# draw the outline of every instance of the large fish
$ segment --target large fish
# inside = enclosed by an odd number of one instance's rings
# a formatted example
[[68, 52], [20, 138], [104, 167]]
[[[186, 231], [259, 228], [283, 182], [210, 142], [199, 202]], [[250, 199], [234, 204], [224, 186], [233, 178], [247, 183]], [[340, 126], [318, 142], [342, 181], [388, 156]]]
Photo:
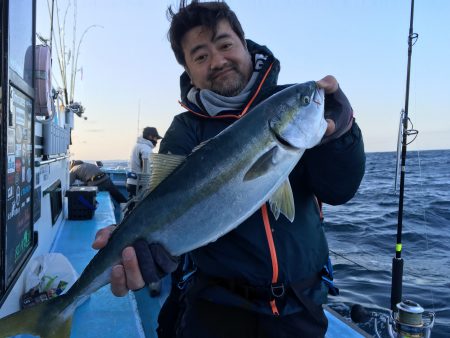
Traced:
[[152, 188], [148, 194], [121, 223], [113, 233], [107, 245], [96, 254], [67, 293], [44, 303], [19, 311], [0, 320], [0, 338], [23, 333], [38, 335], [43, 338], [57, 338], [70, 337], [72, 315], [77, 307], [92, 293], [110, 282], [111, 267], [120, 262], [122, 250], [140, 238], [160, 243], [173, 255], [179, 255], [210, 243], [235, 228], [265, 203], [269, 201], [276, 218], [282, 213], [292, 221], [294, 217], [294, 204], [288, 176], [303, 154], [305, 150], [318, 144], [323, 136], [327, 125], [324, 119], [324, 92], [313, 81], [289, 87], [268, 98], [219, 134], [197, 148], [186, 158], [178, 156], [155, 154], [153, 158]]

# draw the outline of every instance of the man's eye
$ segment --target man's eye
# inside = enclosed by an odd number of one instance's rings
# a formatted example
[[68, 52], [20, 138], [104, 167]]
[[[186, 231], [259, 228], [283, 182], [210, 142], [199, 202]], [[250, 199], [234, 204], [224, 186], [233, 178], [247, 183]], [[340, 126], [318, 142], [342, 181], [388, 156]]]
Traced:
[[222, 47], [223, 50], [227, 50], [231, 48], [232, 46], [232, 44], [230, 43], [225, 43], [227, 44], [223, 44]]
[[205, 60], [206, 60], [207, 56], [208, 55], [198, 55], [200, 56], [196, 56], [194, 59], [195, 62], [201, 62]]

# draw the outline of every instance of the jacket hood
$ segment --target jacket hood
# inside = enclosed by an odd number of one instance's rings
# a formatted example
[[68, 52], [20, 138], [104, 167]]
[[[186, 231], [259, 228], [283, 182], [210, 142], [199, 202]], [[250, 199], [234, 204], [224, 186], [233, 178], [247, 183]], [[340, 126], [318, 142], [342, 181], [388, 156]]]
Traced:
[[152, 148], [154, 148], [154, 146], [152, 142], [151, 141], [144, 138], [140, 136], [140, 137], [137, 138], [137, 142], [136, 143], [140, 144], [144, 144], [150, 146]]
[[[253, 65], [255, 71], [255, 55], [261, 54], [267, 57], [264, 61], [262, 65], [258, 64], [259, 72], [257, 80], [252, 90], [251, 97], [255, 93], [258, 87], [263, 80], [267, 71], [271, 67], [270, 71], [266, 78], [258, 96], [259, 97], [265, 97], [266, 91], [270, 90], [277, 85], [278, 76], [280, 69], [280, 63], [266, 46], [259, 45], [251, 40], [247, 39], [247, 47], [252, 57]], [[180, 77], [181, 102], [191, 110], [201, 114], [206, 115], [201, 108], [191, 102], [187, 98], [187, 94], [193, 86], [187, 72], [183, 72]], [[254, 105], [260, 101], [257, 98], [252, 105]]]

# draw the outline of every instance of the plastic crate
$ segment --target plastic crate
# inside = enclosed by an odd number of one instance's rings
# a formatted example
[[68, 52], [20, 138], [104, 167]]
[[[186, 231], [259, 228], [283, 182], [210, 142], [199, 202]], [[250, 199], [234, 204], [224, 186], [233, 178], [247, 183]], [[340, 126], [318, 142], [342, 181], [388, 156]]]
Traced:
[[66, 191], [66, 195], [68, 199], [68, 219], [73, 220], [85, 220], [90, 219], [94, 216], [97, 202], [96, 203], [97, 186], [83, 186], [81, 187], [72, 187]]

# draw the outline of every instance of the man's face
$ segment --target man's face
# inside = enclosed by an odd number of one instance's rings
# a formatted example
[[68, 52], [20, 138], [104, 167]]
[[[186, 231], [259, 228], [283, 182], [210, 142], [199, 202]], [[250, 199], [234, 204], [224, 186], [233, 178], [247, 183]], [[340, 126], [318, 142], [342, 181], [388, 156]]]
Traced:
[[146, 138], [146, 139], [152, 141], [152, 142], [155, 146], [158, 141], [158, 138], [155, 136], [151, 135], [147, 137]]
[[224, 96], [234, 96], [240, 93], [249, 81], [252, 72], [252, 68], [251, 56], [242, 42], [226, 20], [222, 20], [218, 22], [216, 34], [214, 36], [212, 31], [204, 26], [200, 26], [193, 28], [186, 33], [182, 40], [182, 46], [186, 64], [185, 68], [191, 79], [194, 86], [200, 89], [208, 89]]

